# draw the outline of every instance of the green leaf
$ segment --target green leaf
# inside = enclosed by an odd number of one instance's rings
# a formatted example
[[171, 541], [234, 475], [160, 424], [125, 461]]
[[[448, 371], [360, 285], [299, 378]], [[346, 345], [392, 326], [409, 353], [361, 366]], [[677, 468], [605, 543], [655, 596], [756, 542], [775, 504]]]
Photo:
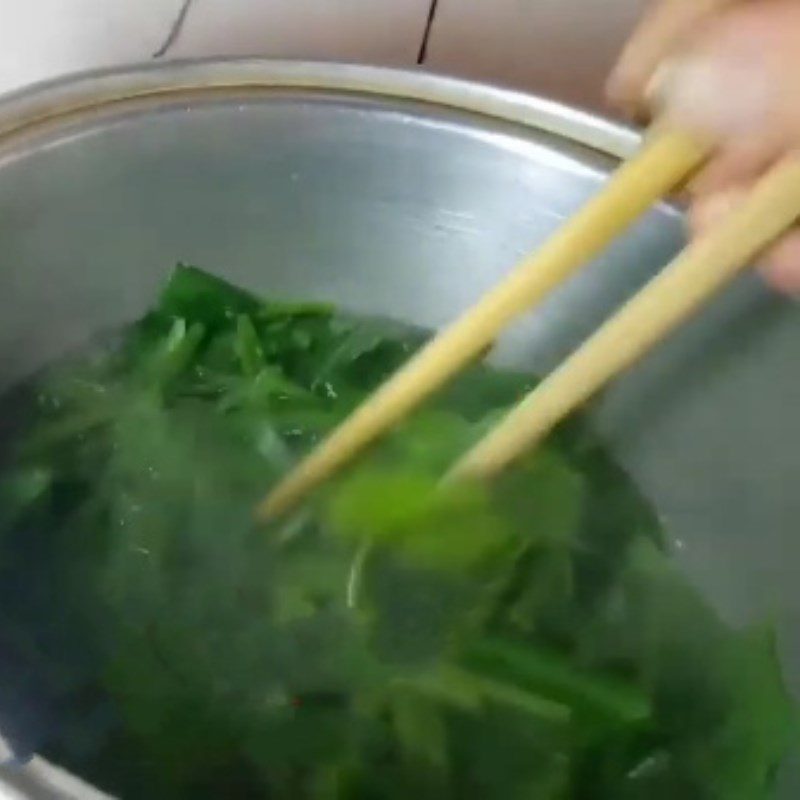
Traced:
[[398, 689], [392, 690], [390, 711], [395, 734], [409, 767], [436, 770], [445, 784], [449, 765], [446, 724], [440, 709], [427, 697], [411, 690]]
[[459, 571], [478, 565], [504, 550], [509, 545], [509, 533], [502, 520], [492, 512], [488, 491], [481, 485], [457, 484], [443, 487], [427, 475], [400, 470], [382, 471], [376, 469], [358, 472], [338, 486], [327, 513], [331, 528], [343, 539], [369, 542], [394, 548], [415, 564], [439, 569]]
[[172, 273], [159, 298], [157, 306], [158, 313], [168, 319], [186, 319], [190, 324], [199, 323], [203, 325], [210, 331], [217, 331], [220, 327], [232, 325], [239, 314], [256, 314], [261, 304], [253, 295], [236, 287], [224, 280], [194, 267], [179, 264]]
[[263, 350], [256, 330], [249, 316], [240, 314], [237, 318], [234, 349], [238, 358], [243, 373], [248, 376], [256, 376], [265, 366]]
[[565, 704], [577, 714], [597, 715], [624, 724], [639, 724], [649, 721], [652, 711], [647, 696], [635, 687], [606, 676], [584, 672], [562, 657], [527, 643], [523, 644], [497, 639], [486, 639], [468, 648], [467, 663], [487, 674], [503, 676], [519, 685], [536, 690], [544, 696]]
[[150, 359], [146, 371], [146, 378], [159, 388], [166, 389], [187, 369], [195, 355], [205, 333], [205, 327], [201, 324], [197, 323], [187, 326], [186, 319], [178, 318], [173, 323], [171, 330]]
[[514, 470], [506, 472], [499, 480], [498, 493], [502, 504], [510, 511], [516, 528], [526, 537], [555, 546], [569, 546], [575, 544], [583, 518], [585, 497], [585, 480], [568, 461], [563, 454], [550, 447], [542, 447]]
[[42, 466], [31, 466], [17, 469], [0, 477], [0, 542], [4, 532], [19, 522], [22, 517], [32, 508], [38, 505], [48, 495], [52, 488], [54, 476], [52, 470]]

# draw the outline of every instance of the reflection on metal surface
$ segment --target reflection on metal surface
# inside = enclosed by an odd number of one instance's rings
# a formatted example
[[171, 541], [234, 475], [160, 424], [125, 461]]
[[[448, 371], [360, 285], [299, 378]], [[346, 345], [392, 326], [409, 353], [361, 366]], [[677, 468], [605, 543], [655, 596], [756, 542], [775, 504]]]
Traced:
[[638, 143], [637, 133], [592, 115], [522, 93], [419, 72], [338, 64], [319, 64], [307, 62], [273, 62], [261, 59], [205, 59], [89, 73], [44, 83], [9, 95], [0, 101], [0, 134], [6, 137], [34, 125], [57, 121], [61, 117], [97, 112], [105, 106], [145, 99], [152, 101], [215, 92], [229, 95], [247, 89], [276, 90], [286, 89], [346, 92], [397, 100], [412, 100], [482, 114], [494, 119], [527, 125], [618, 158], [628, 157]]

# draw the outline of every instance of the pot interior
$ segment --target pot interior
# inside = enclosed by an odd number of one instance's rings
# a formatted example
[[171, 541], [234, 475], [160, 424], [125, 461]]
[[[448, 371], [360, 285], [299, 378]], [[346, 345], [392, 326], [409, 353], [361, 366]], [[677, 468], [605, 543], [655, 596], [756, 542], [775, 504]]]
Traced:
[[[456, 316], [540, 242], [601, 185], [614, 159], [533, 127], [437, 104], [333, 91], [275, 90], [200, 94], [189, 99], [165, 99], [74, 118], [5, 143], [0, 164], [0, 240], [4, 245], [0, 282], [0, 383], [4, 388], [98, 332], [132, 320], [146, 308], [168, 271], [178, 261], [195, 264], [266, 295], [326, 299], [348, 308], [438, 327]], [[591, 411], [616, 452], [657, 507], [688, 571], [726, 615], [738, 621], [772, 614], [779, 619], [786, 672], [795, 690], [800, 689], [800, 594], [797, 590], [800, 453], [800, 315], [796, 306], [769, 295], [753, 277], [745, 277], [606, 394]], [[516, 325], [497, 346], [495, 359], [539, 373], [553, 365], [675, 253], [683, 243], [681, 215], [665, 205], [652, 211], [602, 257]]]

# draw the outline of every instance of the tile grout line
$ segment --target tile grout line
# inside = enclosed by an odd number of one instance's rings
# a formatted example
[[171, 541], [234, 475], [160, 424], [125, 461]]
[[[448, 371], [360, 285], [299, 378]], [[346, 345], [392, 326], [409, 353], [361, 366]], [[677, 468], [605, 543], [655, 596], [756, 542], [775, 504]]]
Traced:
[[424, 30], [423, 36], [418, 53], [417, 60], [418, 65], [424, 64], [427, 58], [430, 39], [439, 5], [439, 0], [431, 0], [430, 6]]
[[152, 58], [156, 59], [165, 56], [169, 50], [174, 44], [178, 38], [183, 28], [190, 10], [193, 4], [194, 0], [183, 0], [183, 3], [164, 40], [160, 47], [152, 54]]

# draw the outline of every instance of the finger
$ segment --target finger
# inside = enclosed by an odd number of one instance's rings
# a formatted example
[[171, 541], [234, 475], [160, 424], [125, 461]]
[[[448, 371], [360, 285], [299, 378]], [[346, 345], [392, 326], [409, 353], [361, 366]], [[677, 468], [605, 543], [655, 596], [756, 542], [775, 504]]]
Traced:
[[738, 59], [729, 51], [716, 47], [714, 41], [705, 51], [698, 51], [678, 62], [673, 63], [666, 78], [659, 82], [658, 106], [661, 116], [682, 128], [701, 132], [720, 142], [750, 139], [755, 140], [756, 150], [769, 129], [765, 123], [774, 112], [782, 85], [781, 76], [770, 66], [752, 58]]
[[698, 175], [694, 177], [689, 187], [690, 193], [697, 198], [720, 194], [732, 189], [751, 184], [778, 161], [787, 148], [787, 140], [784, 135], [771, 129], [725, 143]]
[[[759, 268], [767, 283], [780, 291], [790, 294], [800, 293], [800, 230], [795, 228], [779, 241], [762, 259]], [[692, 236], [700, 236], [728, 215], [743, 202], [748, 193], [748, 187], [740, 186], [698, 200], [692, 207], [689, 220]]]
[[627, 44], [608, 82], [607, 91], [611, 103], [632, 112], [643, 104], [647, 86], [661, 63], [701, 30], [706, 22], [721, 10], [745, 0], [661, 0], [645, 17]]
[[789, 234], [776, 245], [767, 256], [762, 268], [762, 272], [767, 282], [775, 288], [786, 293], [795, 295], [800, 293], [800, 231], [795, 230]]
[[743, 202], [748, 192], [748, 187], [740, 186], [738, 187], [730, 187], [724, 191], [697, 199], [691, 207], [689, 215], [689, 227], [693, 236], [700, 236], [727, 216]]

